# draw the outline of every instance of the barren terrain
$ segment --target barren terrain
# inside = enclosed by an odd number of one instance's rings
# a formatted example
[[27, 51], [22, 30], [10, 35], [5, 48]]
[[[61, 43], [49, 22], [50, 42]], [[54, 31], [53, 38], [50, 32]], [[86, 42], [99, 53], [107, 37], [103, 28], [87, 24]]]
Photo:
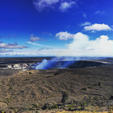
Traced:
[[11, 111], [15, 113], [20, 113], [24, 112], [28, 113], [33, 111], [38, 112], [41, 110], [45, 110], [40, 112], [47, 112], [46, 110], [51, 110], [55, 109], [62, 110], [68, 111], [68, 113], [74, 111], [79, 111], [83, 110], [91, 112], [92, 111], [97, 111], [99, 112], [106, 111], [112, 107], [113, 105], [113, 65], [111, 64], [109, 65], [93, 66], [81, 68], [65, 69], [40, 70], [36, 70], [20, 71], [14, 73], [10, 76], [5, 76], [6, 72], [2, 74], [4, 75], [0, 76], [0, 110], [8, 112]]

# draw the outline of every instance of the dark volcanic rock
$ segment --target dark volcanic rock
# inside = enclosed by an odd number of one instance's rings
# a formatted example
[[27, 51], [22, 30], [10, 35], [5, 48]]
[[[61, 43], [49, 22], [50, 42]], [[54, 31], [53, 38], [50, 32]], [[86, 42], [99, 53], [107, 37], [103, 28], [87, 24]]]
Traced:
[[89, 67], [96, 66], [100, 66], [107, 65], [101, 62], [91, 61], [85, 61], [81, 60], [83, 61], [77, 61], [73, 64], [68, 67], [71, 68], [80, 68]]

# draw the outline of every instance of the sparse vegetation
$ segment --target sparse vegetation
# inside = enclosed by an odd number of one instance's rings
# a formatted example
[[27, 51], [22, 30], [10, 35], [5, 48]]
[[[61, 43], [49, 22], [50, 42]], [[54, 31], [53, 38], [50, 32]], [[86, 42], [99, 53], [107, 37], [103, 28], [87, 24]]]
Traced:
[[46, 110], [52, 111], [56, 111], [52, 113], [57, 113], [58, 110], [67, 110], [61, 112], [68, 113], [76, 113], [77, 111], [81, 113], [85, 110], [88, 111], [92, 111], [96, 112], [103, 111], [107, 111], [112, 112], [112, 106], [111, 104], [108, 108], [108, 101], [113, 101], [113, 66], [111, 65], [109, 66], [100, 66], [91, 68], [91, 67], [84, 68], [70, 69], [66, 69], [58, 70], [60, 69], [48, 70], [31, 70], [22, 72], [22, 71], [15, 73], [15, 75], [2, 77], [0, 79], [0, 102], [4, 102], [6, 106], [1, 108], [0, 110], [5, 112], [10, 111], [12, 111], [12, 113], [25, 113], [27, 110], [27, 113], [38, 112], [40, 113], [40, 110], [43, 109], [42, 113], [48, 111]]

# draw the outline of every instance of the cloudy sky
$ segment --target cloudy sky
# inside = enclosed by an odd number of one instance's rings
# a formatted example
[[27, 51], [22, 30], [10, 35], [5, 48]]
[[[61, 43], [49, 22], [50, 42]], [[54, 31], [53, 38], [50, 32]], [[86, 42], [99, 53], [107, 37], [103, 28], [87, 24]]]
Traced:
[[113, 0], [108, 0], [110, 1], [104, 0], [0, 0], [0, 57], [5, 56], [113, 56], [113, 4]]

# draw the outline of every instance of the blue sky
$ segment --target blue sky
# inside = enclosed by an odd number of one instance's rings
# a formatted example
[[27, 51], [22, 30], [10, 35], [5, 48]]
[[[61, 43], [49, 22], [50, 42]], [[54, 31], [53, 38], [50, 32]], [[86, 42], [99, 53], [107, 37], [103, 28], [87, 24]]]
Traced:
[[0, 0], [0, 56], [113, 56], [113, 20], [113, 6], [112, 8], [113, 1], [111, 0], [108, 1], [104, 0]]

